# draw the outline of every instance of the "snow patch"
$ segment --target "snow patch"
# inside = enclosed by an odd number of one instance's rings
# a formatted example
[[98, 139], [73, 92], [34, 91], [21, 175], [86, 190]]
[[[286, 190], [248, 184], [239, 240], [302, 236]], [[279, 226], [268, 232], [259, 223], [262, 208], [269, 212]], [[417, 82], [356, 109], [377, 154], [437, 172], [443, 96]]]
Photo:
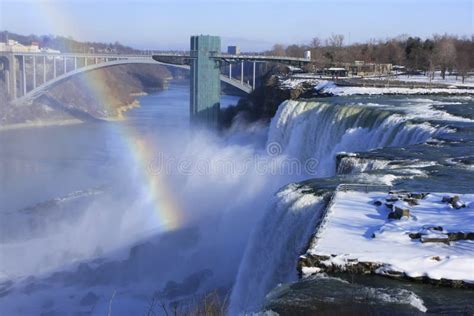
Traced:
[[376, 207], [373, 201], [383, 201], [386, 196], [384, 192], [375, 192], [367, 193], [350, 191], [346, 192], [338, 191], [333, 204], [327, 215], [326, 223], [319, 234], [319, 238], [308, 251], [308, 254], [330, 256], [325, 264], [343, 267], [355, 261], [378, 263], [384, 265], [377, 272], [381, 274], [397, 271], [413, 278], [426, 277], [436, 280], [444, 279], [464, 281], [470, 283], [474, 283], [474, 276], [472, 268], [474, 264], [474, 242], [470, 240], [455, 241], [448, 244], [435, 242], [423, 243], [419, 240], [410, 238], [409, 234], [418, 232], [428, 226], [441, 226], [445, 232], [472, 232], [474, 225], [474, 213], [470, 207], [474, 199], [474, 194], [459, 195], [461, 201], [465, 202], [469, 207], [454, 209], [442, 200], [444, 196], [454, 196], [449, 193], [431, 193], [424, 199], [418, 200], [419, 205], [410, 205], [401, 201], [396, 201], [394, 206], [409, 208], [411, 217], [398, 220], [387, 220], [390, 210], [384, 205]]
[[387, 94], [391, 95], [396, 94], [415, 95], [444, 94], [449, 94], [474, 95], [474, 89], [441, 88], [434, 88], [430, 89], [426, 88], [412, 88], [390, 87], [378, 88], [380, 87], [365, 87], [343, 86], [338, 86], [330, 81], [322, 81], [313, 89], [322, 94], [327, 94], [337, 96], [362, 95], [382, 95]]

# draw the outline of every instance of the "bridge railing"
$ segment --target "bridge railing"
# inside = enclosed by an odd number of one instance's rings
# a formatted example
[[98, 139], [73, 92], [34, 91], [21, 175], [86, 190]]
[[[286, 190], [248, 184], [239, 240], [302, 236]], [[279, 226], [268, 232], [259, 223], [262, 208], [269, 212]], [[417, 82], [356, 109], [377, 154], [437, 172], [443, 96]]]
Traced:
[[[9, 78], [8, 91], [12, 99], [17, 99], [18, 95], [17, 91], [21, 92], [20, 96], [24, 97], [31, 91], [38, 92], [37, 77], [36, 69], [37, 65], [42, 63], [43, 67], [39, 68], [43, 73], [41, 83], [41, 87], [47, 83], [46, 68], [48, 67], [52, 68], [53, 76], [47, 80], [56, 82], [56, 78], [71, 72], [94, 65], [124, 60], [149, 61], [153, 59], [159, 60], [159, 57], [168, 57], [188, 59], [193, 58], [189, 54], [177, 53], [137, 54], [105, 53], [66, 53], [44, 52], [0, 52], [0, 55], [7, 55], [12, 56], [12, 60], [14, 64], [18, 61], [21, 67], [12, 67], [20, 70], [20, 87], [17, 89], [16, 70], [8, 75], [13, 78]], [[240, 54], [238, 55], [217, 53], [210, 57], [229, 64], [228, 78], [224, 81], [238, 87], [248, 93], [254, 89], [256, 85], [256, 63], [261, 62], [275, 62], [300, 65], [311, 61], [309, 59], [292, 57], [273, 56], [249, 54]], [[244, 62], [249, 62], [253, 63], [252, 79], [251, 83], [244, 80]], [[232, 64], [240, 62], [241, 66], [239, 78], [232, 77]], [[27, 68], [34, 73], [30, 75], [26, 75]], [[45, 62], [53, 60], [51, 65], [47, 66]], [[27, 62], [32, 64], [30, 68], [25, 66]], [[57, 65], [58, 59], [62, 60], [62, 64]], [[56, 72], [60, 70], [60, 75]], [[165, 61], [162, 63], [171, 63]]]
[[149, 59], [152, 58], [153, 54], [146, 55], [142, 54], [114, 54], [98, 53], [100, 54], [94, 53], [65, 53], [43, 52], [0, 52], [0, 55], [6, 55], [8, 54], [16, 56], [39, 57], [57, 57], [64, 58], [62, 57], [71, 58], [75, 57], [80, 58], [145, 58]]

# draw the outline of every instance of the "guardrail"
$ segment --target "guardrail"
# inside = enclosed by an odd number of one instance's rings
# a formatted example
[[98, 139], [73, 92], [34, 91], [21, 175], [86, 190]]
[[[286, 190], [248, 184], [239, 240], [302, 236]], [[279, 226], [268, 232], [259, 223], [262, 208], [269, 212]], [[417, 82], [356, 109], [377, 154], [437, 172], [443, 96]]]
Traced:
[[347, 191], [363, 191], [367, 193], [370, 191], [379, 191], [377, 190], [385, 191], [389, 192], [392, 188], [392, 186], [388, 185], [382, 185], [362, 184], [341, 184], [339, 185], [338, 185], [335, 191], [335, 192], [342, 191], [346, 192]]

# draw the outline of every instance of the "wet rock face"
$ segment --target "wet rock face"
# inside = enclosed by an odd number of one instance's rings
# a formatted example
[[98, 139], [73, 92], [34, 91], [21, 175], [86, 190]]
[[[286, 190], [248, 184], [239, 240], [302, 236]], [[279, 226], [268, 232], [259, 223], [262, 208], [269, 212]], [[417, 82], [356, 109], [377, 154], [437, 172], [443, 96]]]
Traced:
[[452, 197], [447, 196], [443, 197], [442, 202], [447, 203], [452, 207], [456, 209], [458, 209], [466, 207], [465, 203], [460, 200], [459, 196], [456, 195]]
[[279, 77], [276, 75], [274, 75], [269, 78], [264, 87], [263, 90], [264, 97], [263, 101], [263, 105], [264, 113], [269, 117], [273, 117], [277, 110], [279, 105], [286, 100], [295, 100], [303, 96], [311, 87], [303, 85], [299, 85], [291, 88], [286, 88], [281, 86]]
[[[384, 276], [396, 279], [401, 279], [447, 287], [472, 289], [474, 288], [474, 284], [462, 281], [463, 280], [438, 279], [430, 279], [428, 276], [414, 277], [409, 276], [402, 272], [390, 270], [382, 264], [375, 262], [360, 262], [355, 259], [348, 259], [345, 265], [342, 266], [338, 264], [330, 263], [331, 256], [307, 254], [303, 256], [300, 256], [297, 268], [300, 278], [309, 277], [303, 272], [305, 268], [318, 268], [318, 273], [327, 273], [331, 275], [339, 273], [343, 273], [363, 275], [375, 275], [380, 274], [380, 268], [384, 270], [383, 274]], [[474, 233], [471, 233], [471, 238], [474, 238]]]
[[333, 256], [319, 255], [307, 254], [300, 257], [298, 263], [298, 271], [301, 277], [303, 274], [303, 268], [308, 267], [316, 267], [320, 269], [320, 272], [333, 273], [344, 272], [360, 274], [375, 274], [376, 270], [383, 265], [378, 263], [372, 262], [360, 262], [355, 259], [349, 259], [348, 264], [342, 267], [329, 261]]
[[[269, 293], [267, 302], [265, 305], [266, 313], [258, 313], [266, 316], [281, 315], [299, 315], [303, 316], [324, 315], [418, 315], [425, 315], [421, 312], [425, 310], [422, 299], [417, 299], [416, 294], [407, 290], [375, 287], [356, 282], [349, 282], [344, 279], [323, 276], [319, 277], [309, 278], [293, 284], [280, 286]], [[267, 313], [270, 310], [278, 314]], [[418, 302], [421, 304], [414, 304]]]

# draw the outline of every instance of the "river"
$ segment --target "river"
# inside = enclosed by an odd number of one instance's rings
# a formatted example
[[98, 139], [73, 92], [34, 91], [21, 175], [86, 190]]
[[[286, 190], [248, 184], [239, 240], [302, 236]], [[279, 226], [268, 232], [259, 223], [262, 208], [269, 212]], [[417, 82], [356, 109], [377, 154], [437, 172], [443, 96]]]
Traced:
[[[355, 173], [361, 165], [354, 156], [342, 158], [337, 167], [334, 155], [342, 151], [370, 152], [369, 156], [360, 154], [360, 159], [412, 159], [456, 162], [455, 157], [466, 157], [468, 166], [450, 167], [451, 174], [441, 179], [428, 173], [445, 172], [446, 165], [428, 164], [393, 168], [391, 178], [399, 178], [397, 185], [417, 188], [444, 189], [448, 187], [469, 193], [472, 176], [468, 156], [472, 154], [472, 99], [437, 97], [364, 97], [330, 98], [315, 102], [291, 104], [277, 113], [280, 123], [246, 125], [237, 123], [231, 130], [220, 133], [190, 128], [188, 114], [189, 86], [182, 82], [172, 82], [166, 90], [140, 98], [141, 107], [128, 111], [124, 121], [90, 122], [74, 125], [9, 130], [0, 132], [0, 227], [1, 231], [0, 300], [1, 311], [8, 315], [60, 314], [68, 312], [122, 315], [143, 314], [150, 310], [161, 312], [158, 302], [170, 302], [178, 299], [182, 307], [194, 303], [205, 293], [217, 290], [222, 297], [231, 297], [231, 305], [261, 306], [265, 295], [279, 283], [287, 283], [272, 293], [274, 309], [297, 311], [308, 301], [308, 283], [296, 283], [296, 260], [313, 229], [310, 222], [301, 217], [297, 226], [282, 206], [273, 217], [275, 192], [291, 182], [315, 178], [313, 185], [322, 187], [352, 178], [356, 181], [386, 180], [386, 170], [365, 167], [363, 177]], [[434, 303], [426, 296], [427, 289], [417, 291], [427, 305], [432, 304], [439, 312], [446, 301], [441, 293]], [[370, 279], [360, 283], [412, 291], [411, 287]], [[434, 137], [438, 142], [433, 153], [419, 158]], [[467, 117], [458, 117], [454, 104], [466, 104]], [[472, 307], [460, 293], [457, 311]], [[238, 97], [222, 96], [222, 107], [237, 102]], [[288, 303], [295, 299], [301, 300], [302, 306], [295, 307]], [[413, 301], [400, 299], [395, 304], [413, 305]], [[321, 295], [314, 284], [309, 296]], [[326, 285], [341, 294], [339, 284]], [[394, 296], [401, 297], [414, 293], [399, 291]], [[445, 132], [447, 128], [458, 128], [459, 133]], [[391, 308], [391, 301], [376, 305]], [[450, 140], [457, 144], [462, 141], [463, 147], [447, 144]], [[273, 250], [268, 257], [261, 247]], [[401, 137], [381, 137], [390, 133]], [[261, 274], [252, 280], [254, 270]], [[230, 295], [234, 283], [239, 285]], [[390, 290], [379, 295], [392, 295]]]
[[[114, 291], [114, 314], [141, 314], [156, 293], [164, 300], [221, 289], [228, 291], [234, 279], [250, 231], [265, 208], [266, 202], [277, 189], [286, 182], [286, 176], [265, 176], [254, 170], [247, 171], [248, 163], [265, 154], [266, 127], [259, 125], [218, 135], [211, 131], [189, 129], [189, 85], [176, 80], [164, 91], [140, 98], [141, 107], [128, 111], [124, 121], [101, 121], [72, 125], [7, 130], [0, 133], [0, 175], [2, 184], [0, 218], [1, 241], [0, 290], [3, 300], [0, 304], [6, 313], [33, 314], [37, 311], [63, 312], [70, 308], [60, 301], [74, 295], [78, 311], [105, 314]], [[237, 103], [239, 97], [222, 95], [222, 107]], [[222, 165], [222, 169], [209, 170], [210, 165]], [[44, 300], [52, 300], [53, 304], [43, 307]], [[81, 304], [82, 299], [94, 302]], [[226, 169], [229, 164], [235, 171]], [[56, 298], [49, 299], [53, 292]]]

